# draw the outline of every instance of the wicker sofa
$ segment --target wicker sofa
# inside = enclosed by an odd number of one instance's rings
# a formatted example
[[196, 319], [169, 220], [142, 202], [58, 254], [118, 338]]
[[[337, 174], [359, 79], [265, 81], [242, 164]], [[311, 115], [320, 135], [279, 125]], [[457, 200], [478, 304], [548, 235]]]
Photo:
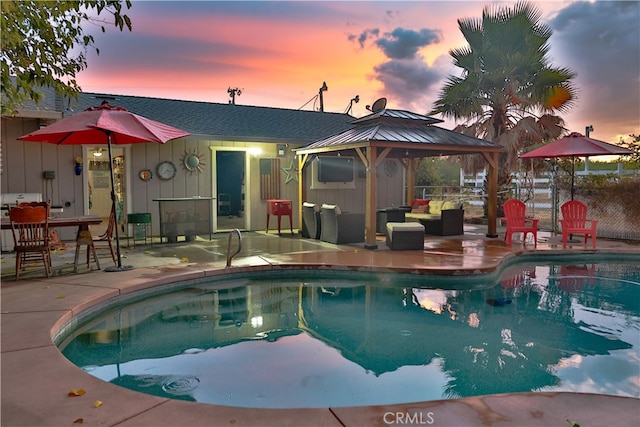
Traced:
[[463, 203], [459, 201], [450, 201], [424, 200], [418, 199], [413, 204], [412, 211], [405, 214], [405, 221], [420, 222], [425, 228], [425, 234], [445, 236], [456, 235], [464, 235], [464, 230], [463, 226], [464, 214]]

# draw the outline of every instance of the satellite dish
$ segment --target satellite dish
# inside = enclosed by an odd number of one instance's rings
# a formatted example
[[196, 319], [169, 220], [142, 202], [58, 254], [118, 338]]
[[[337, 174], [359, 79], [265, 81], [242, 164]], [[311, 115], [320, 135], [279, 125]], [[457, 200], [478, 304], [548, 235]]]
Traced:
[[382, 110], [386, 107], [387, 102], [387, 98], [381, 98], [377, 100], [376, 100], [372, 106], [371, 109], [372, 112], [376, 113]]

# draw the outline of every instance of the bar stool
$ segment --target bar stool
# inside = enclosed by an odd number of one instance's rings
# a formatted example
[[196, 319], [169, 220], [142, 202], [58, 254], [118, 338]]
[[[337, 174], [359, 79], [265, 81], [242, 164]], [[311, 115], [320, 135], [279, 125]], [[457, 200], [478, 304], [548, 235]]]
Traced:
[[86, 245], [87, 247], [87, 268], [90, 268], [90, 256], [93, 255], [98, 270], [102, 269], [101, 268], [99, 262], [91, 233], [89, 230], [79, 230], [76, 239], [76, 244], [74, 264], [74, 273], [77, 273], [78, 268], [78, 264], [81, 246]]

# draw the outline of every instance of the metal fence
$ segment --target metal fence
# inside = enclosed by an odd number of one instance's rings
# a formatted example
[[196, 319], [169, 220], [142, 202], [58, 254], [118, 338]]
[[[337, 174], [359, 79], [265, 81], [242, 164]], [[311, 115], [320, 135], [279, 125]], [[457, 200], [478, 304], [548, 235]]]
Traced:
[[[526, 202], [528, 215], [539, 219], [539, 226], [540, 230], [560, 232], [560, 206], [570, 199], [570, 193], [556, 188], [548, 179], [529, 180], [529, 187], [515, 182], [513, 189], [509, 193]], [[640, 221], [626, 215], [621, 206], [616, 204], [605, 206], [586, 200], [590, 216], [598, 220], [597, 237], [640, 241]], [[483, 186], [470, 186], [416, 186], [414, 190], [415, 198], [442, 200], [460, 200], [464, 202], [465, 216], [465, 221], [481, 220], [484, 216], [484, 205], [487, 198]], [[574, 198], [580, 200], [579, 190]]]

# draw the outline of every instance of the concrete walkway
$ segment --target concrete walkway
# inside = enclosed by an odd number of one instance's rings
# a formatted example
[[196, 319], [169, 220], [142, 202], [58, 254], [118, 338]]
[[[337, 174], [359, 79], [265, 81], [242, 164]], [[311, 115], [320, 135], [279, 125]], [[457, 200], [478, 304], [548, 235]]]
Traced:
[[[424, 251], [389, 251], [381, 239], [378, 250], [364, 250], [361, 245], [336, 246], [284, 233], [280, 236], [258, 232], [243, 233], [242, 252], [234, 259], [232, 268], [225, 269], [228, 235], [219, 235], [212, 241], [144, 246], [123, 250], [123, 263], [135, 267], [129, 271], [113, 273], [84, 269], [73, 275], [73, 247], [68, 243], [67, 250], [54, 254], [54, 277], [44, 278], [43, 270], [23, 274], [17, 283], [13, 278], [14, 254], [2, 254], [1, 313], [2, 343], [2, 387], [1, 426], [55, 426], [79, 424], [109, 426], [359, 426], [414, 425], [463, 426], [485, 425], [506, 426], [572, 426], [573, 421], [582, 426], [608, 425], [625, 426], [640, 426], [640, 399], [573, 393], [520, 393], [408, 404], [341, 408], [275, 410], [228, 407], [179, 401], [137, 393], [102, 381], [84, 372], [64, 358], [52, 342], [52, 337], [66, 321], [78, 313], [113, 297], [153, 286], [194, 278], [258, 268], [268, 269], [304, 266], [419, 272], [423, 274], [481, 274], [493, 272], [507, 259], [530, 254], [605, 253], [624, 254], [640, 261], [640, 246], [617, 241], [599, 239], [596, 251], [580, 243], [563, 250], [558, 237], [540, 232], [537, 250], [532, 244], [507, 246], [502, 239], [488, 239], [482, 226], [465, 226], [465, 235], [444, 238], [426, 237]], [[81, 389], [87, 392], [83, 396], [70, 397], [68, 392]], [[102, 258], [103, 266], [110, 265], [109, 259]]]

